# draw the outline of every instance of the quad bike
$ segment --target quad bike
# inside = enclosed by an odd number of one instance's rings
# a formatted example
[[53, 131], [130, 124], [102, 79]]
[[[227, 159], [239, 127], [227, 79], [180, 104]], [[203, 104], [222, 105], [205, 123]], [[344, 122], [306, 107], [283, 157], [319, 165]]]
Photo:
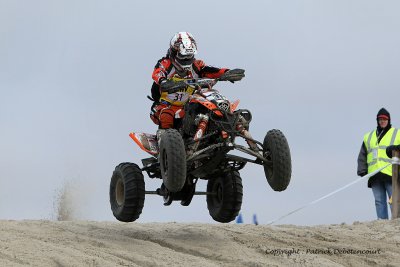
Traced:
[[[241, 208], [243, 193], [242, 179], [239, 172], [248, 162], [263, 165], [266, 178], [272, 189], [276, 191], [282, 191], [286, 189], [291, 179], [291, 159], [289, 147], [286, 138], [280, 130], [275, 129], [268, 131], [262, 143], [253, 139], [248, 131], [252, 116], [249, 110], [237, 108], [239, 101], [231, 102], [216, 90], [212, 88], [219, 79], [198, 78], [184, 80], [185, 85], [196, 89], [183, 108], [186, 116], [175, 121], [176, 129], [158, 130], [157, 135], [131, 132], [130, 136], [141, 149], [149, 153], [151, 157], [142, 159], [143, 168], [133, 163], [121, 163], [115, 169], [112, 176], [110, 186], [110, 201], [113, 214], [119, 221], [132, 222], [139, 218], [144, 205], [145, 194], [156, 194], [163, 197], [164, 205], [169, 205], [174, 201], [180, 201], [181, 205], [188, 206], [194, 195], [206, 195], [207, 207], [212, 218], [216, 221], [224, 223], [230, 222], [235, 219]], [[162, 185], [155, 191], [145, 191], [144, 170], [150, 178], [157, 178], [162, 179]], [[196, 186], [198, 179], [208, 180], [207, 192], [196, 192]], [[248, 158], [228, 153], [234, 150], [241, 151], [255, 159]], [[243, 138], [249, 146], [240, 145], [235, 142], [237, 138]]]

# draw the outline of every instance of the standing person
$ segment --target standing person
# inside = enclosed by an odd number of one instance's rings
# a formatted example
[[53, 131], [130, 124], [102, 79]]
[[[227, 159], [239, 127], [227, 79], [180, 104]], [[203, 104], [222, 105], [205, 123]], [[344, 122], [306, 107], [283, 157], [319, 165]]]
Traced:
[[[391, 126], [391, 122], [390, 113], [385, 108], [381, 108], [378, 113], [376, 118], [377, 122], [377, 129], [365, 134], [358, 158], [358, 166], [357, 175], [362, 176], [375, 171], [391, 162], [386, 153], [386, 148], [391, 145], [396, 145], [400, 144], [400, 134], [398, 129]], [[392, 196], [392, 166], [390, 165], [368, 179], [368, 187], [371, 188], [375, 199], [375, 204], [377, 216], [378, 219], [388, 219], [388, 215], [387, 200]]]
[[181, 118], [184, 116], [182, 107], [193, 93], [194, 89], [186, 85], [182, 80], [192, 78], [220, 78], [218, 79], [232, 82], [241, 80], [244, 76], [244, 70], [240, 69], [236, 69], [230, 70], [226, 68], [218, 68], [206, 65], [203, 61], [195, 58], [197, 51], [197, 44], [192, 34], [185, 32], [178, 32], [171, 38], [167, 55], [159, 60], [156, 65], [152, 74], [153, 82], [151, 91], [153, 103], [150, 116], [153, 122], [159, 125], [159, 129], [166, 129], [174, 127], [174, 118], [178, 117]]

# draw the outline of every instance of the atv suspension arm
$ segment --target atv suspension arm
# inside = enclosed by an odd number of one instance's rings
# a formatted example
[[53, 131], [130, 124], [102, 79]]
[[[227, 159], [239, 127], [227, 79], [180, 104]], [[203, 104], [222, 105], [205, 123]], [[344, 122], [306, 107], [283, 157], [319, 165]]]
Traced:
[[[261, 160], [261, 163], [258, 164], [271, 164], [273, 163], [269, 160], [265, 158], [260, 154], [252, 150], [241, 145], [233, 144], [234, 148], [238, 150], [248, 154], [254, 156], [258, 159]], [[254, 163], [258, 163], [256, 160]]]
[[215, 144], [200, 150], [194, 153], [186, 159], [189, 161], [193, 160], [201, 154], [219, 147], [228, 147], [230, 151], [231, 150], [234, 148], [234, 145], [230, 143], [228, 144], [222, 143], [218, 143], [220, 144]]

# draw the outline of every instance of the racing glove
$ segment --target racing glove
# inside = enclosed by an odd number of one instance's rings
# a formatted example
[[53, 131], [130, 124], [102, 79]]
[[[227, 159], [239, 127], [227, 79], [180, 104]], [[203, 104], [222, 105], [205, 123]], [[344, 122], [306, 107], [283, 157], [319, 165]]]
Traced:
[[395, 150], [400, 151], [400, 145], [390, 145], [392, 146], [388, 146], [386, 149], [386, 153], [389, 158], [392, 158], [393, 154], [394, 149]]
[[173, 82], [175, 81], [163, 79], [160, 83], [160, 87], [162, 92], [164, 92], [173, 93], [178, 91], [187, 87], [187, 84], [183, 81]]
[[219, 80], [222, 81], [229, 81], [233, 83], [236, 81], [240, 81], [244, 76], [245, 78], [245, 73], [244, 75], [245, 70], [243, 69], [233, 69], [227, 71], [219, 77]]

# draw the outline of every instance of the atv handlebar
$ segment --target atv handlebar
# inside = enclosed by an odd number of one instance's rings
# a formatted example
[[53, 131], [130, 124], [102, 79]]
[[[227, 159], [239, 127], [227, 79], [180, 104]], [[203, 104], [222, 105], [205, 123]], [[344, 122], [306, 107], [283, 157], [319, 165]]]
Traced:
[[193, 88], [197, 90], [198, 89], [206, 88], [210, 89], [219, 81], [229, 81], [233, 83], [236, 81], [240, 81], [245, 75], [245, 70], [241, 69], [233, 69], [227, 71], [218, 78], [198, 78], [186, 79], [180, 80], [175, 82], [170, 80], [165, 81], [160, 84], [162, 91], [166, 91], [169, 93], [173, 93], [182, 89], [188, 86]]
[[198, 89], [199, 88], [207, 88], [211, 89], [218, 81], [218, 79], [204, 78], [199, 78], [195, 79], [188, 79], [184, 81], [187, 85], [188, 86]]
[[214, 78], [214, 79], [210, 78], [206, 78], [190, 79], [184, 80], [189, 86], [194, 84], [200, 87], [201, 88], [209, 87], [210, 88], [215, 85], [218, 81], [229, 81], [233, 83], [236, 81], [239, 81], [246, 76], [244, 75], [245, 70], [243, 69], [231, 69], [233, 70], [229, 70], [224, 73], [218, 78]]

